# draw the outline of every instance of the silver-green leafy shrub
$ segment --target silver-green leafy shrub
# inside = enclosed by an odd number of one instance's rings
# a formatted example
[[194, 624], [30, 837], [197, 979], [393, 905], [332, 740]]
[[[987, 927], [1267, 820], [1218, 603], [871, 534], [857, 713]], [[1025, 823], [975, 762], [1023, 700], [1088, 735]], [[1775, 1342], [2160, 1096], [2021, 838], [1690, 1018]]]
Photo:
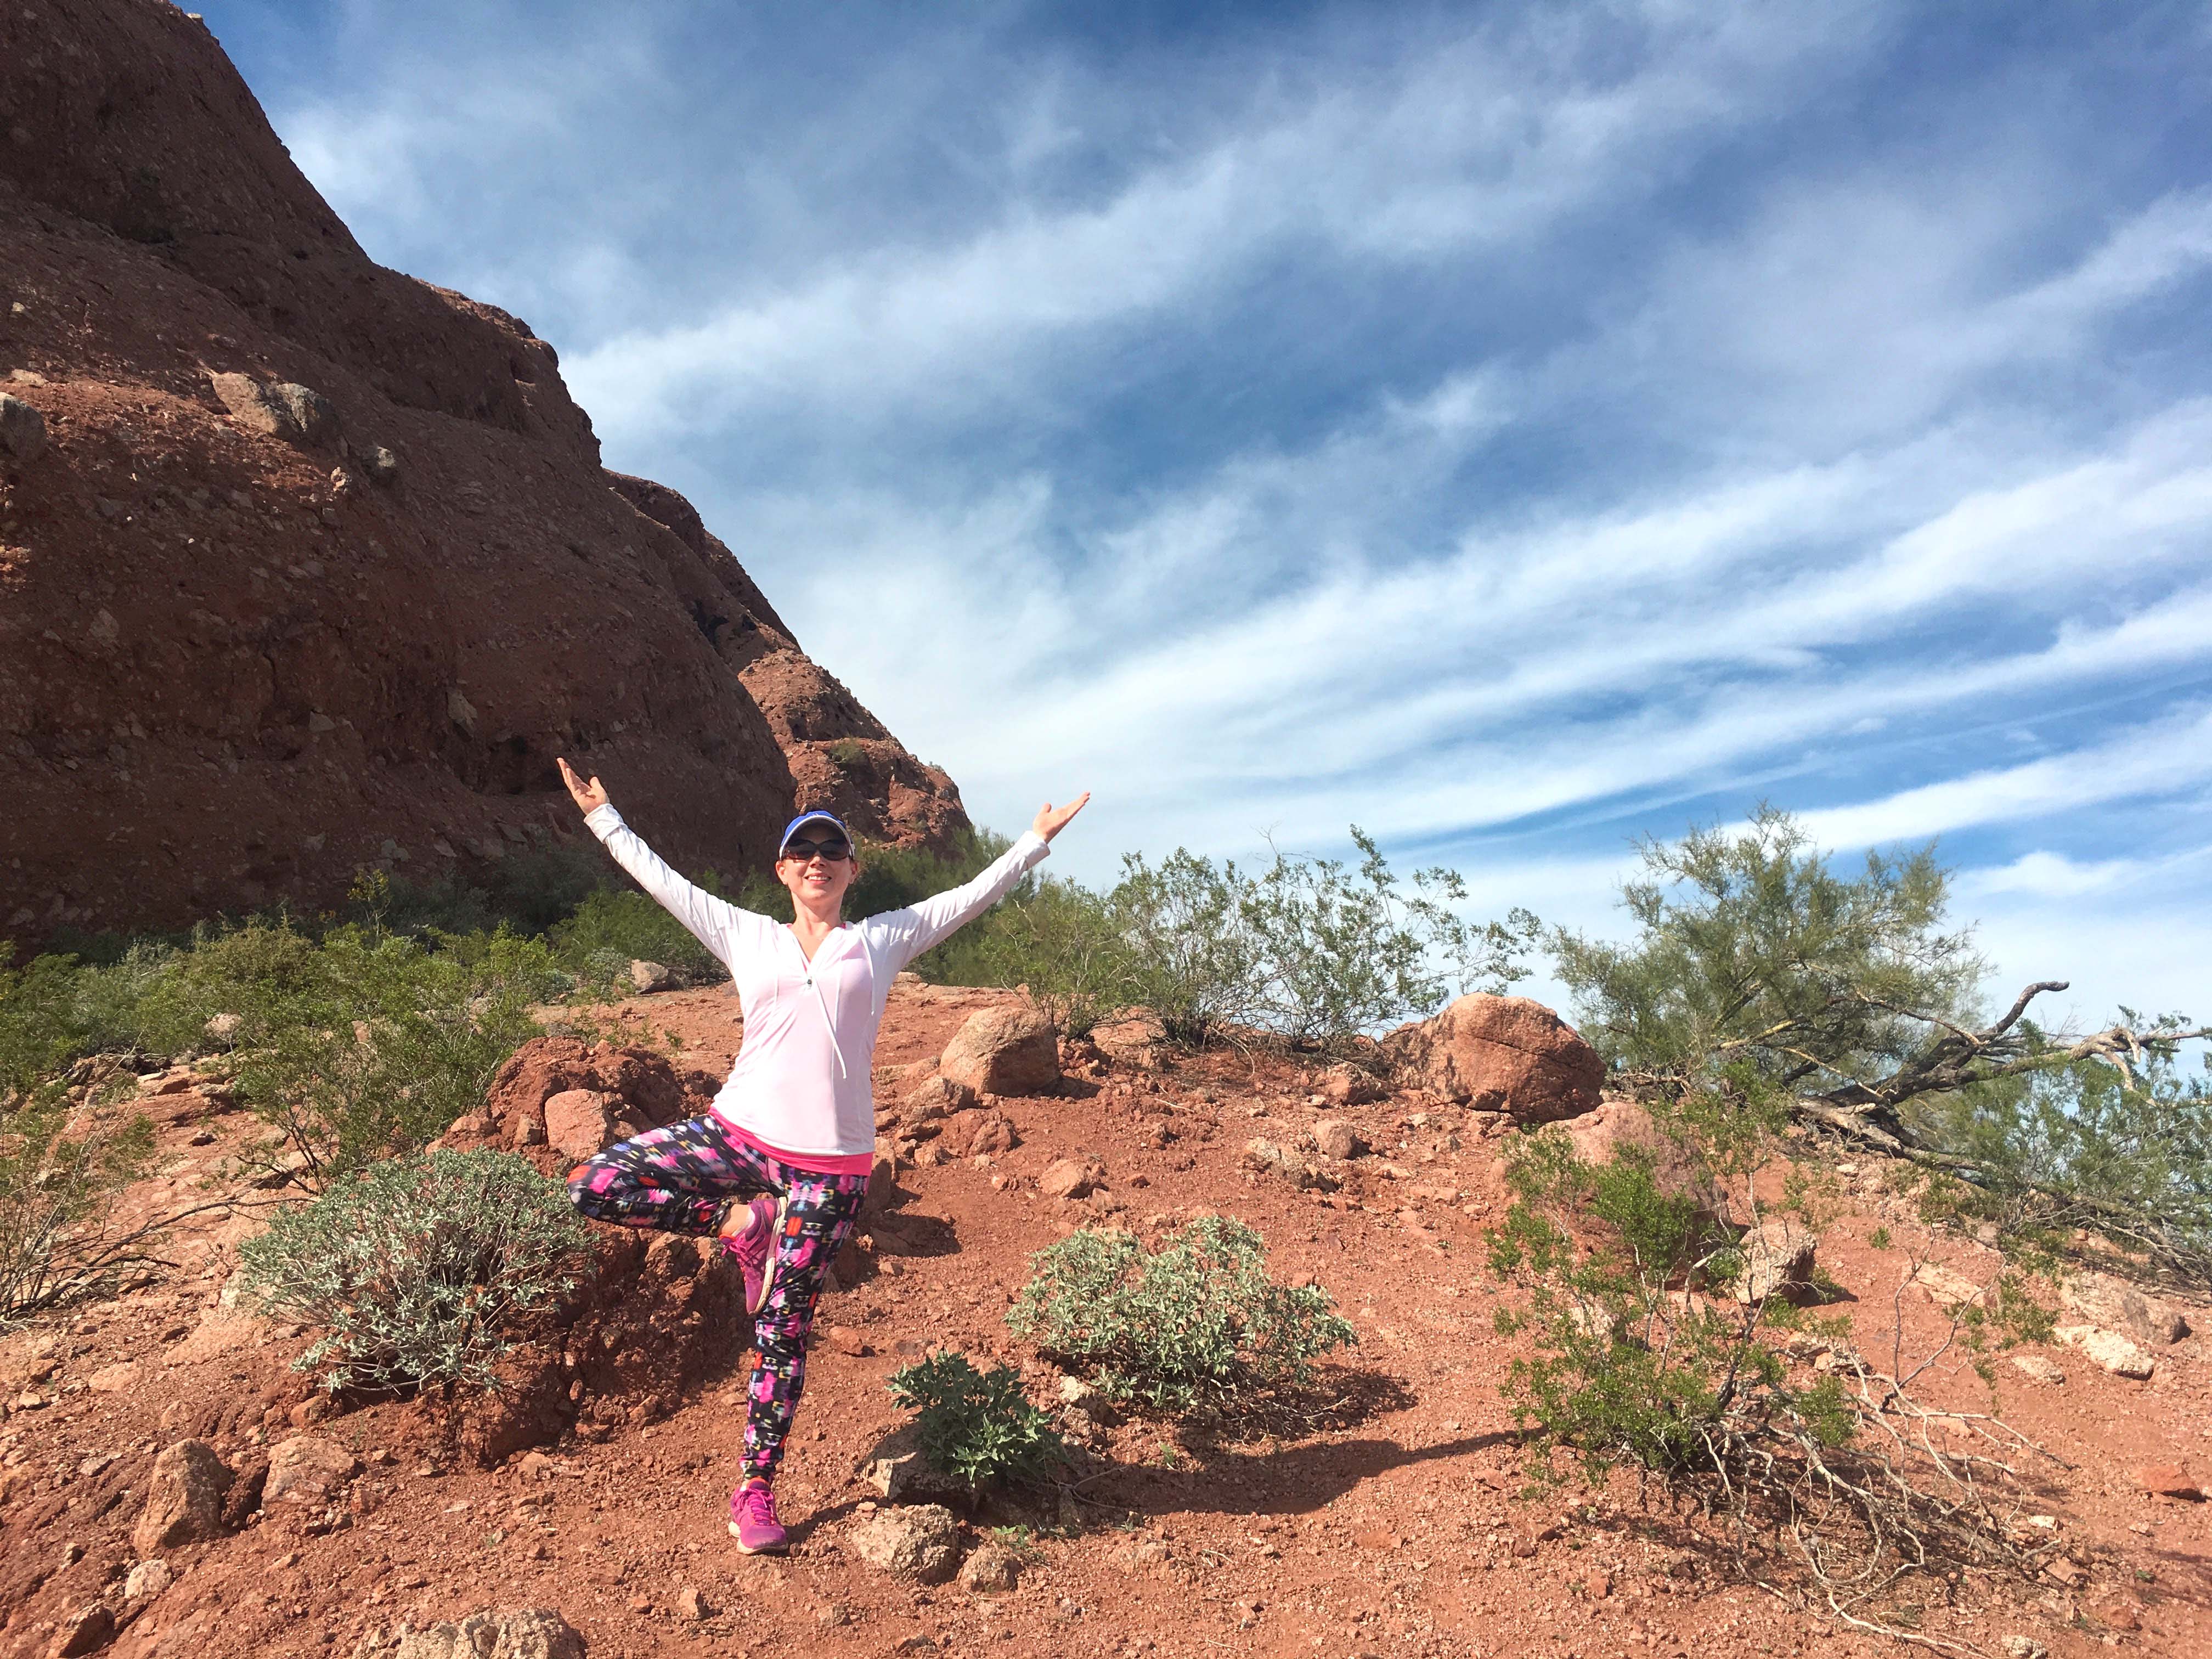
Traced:
[[1266, 1273], [1264, 1239], [1251, 1228], [1227, 1218], [1206, 1216], [1164, 1237], [1159, 1250], [1148, 1252], [1133, 1235], [1118, 1229], [1081, 1229], [1031, 1257], [1033, 1276], [1006, 1316], [1009, 1328], [1057, 1362], [1088, 1374], [1109, 1396], [1176, 1416], [1204, 1408], [1232, 1408], [1266, 1391], [1308, 1382], [1314, 1358], [1358, 1340], [1324, 1289], [1279, 1284]]
[[422, 1157], [385, 1159], [337, 1182], [310, 1203], [279, 1212], [267, 1231], [242, 1245], [243, 1290], [266, 1308], [324, 1333], [294, 1367], [319, 1374], [327, 1389], [490, 1388], [516, 1321], [574, 1290], [587, 1233], [562, 1188], [510, 1153], [434, 1150]]
[[915, 1425], [923, 1456], [933, 1468], [975, 1487], [1000, 1484], [1039, 1485], [1066, 1461], [1066, 1448], [1047, 1414], [1025, 1397], [1018, 1371], [1001, 1364], [980, 1373], [965, 1354], [946, 1352], [904, 1366], [889, 1379], [888, 1388], [900, 1405], [916, 1413]]

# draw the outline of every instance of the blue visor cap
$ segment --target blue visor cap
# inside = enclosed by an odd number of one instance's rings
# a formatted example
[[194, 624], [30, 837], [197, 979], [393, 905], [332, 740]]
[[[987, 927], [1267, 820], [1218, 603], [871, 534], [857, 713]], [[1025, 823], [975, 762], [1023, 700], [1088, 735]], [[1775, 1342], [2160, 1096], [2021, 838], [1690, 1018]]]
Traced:
[[791, 820], [784, 830], [779, 842], [778, 859], [784, 857], [784, 850], [800, 829], [806, 824], [818, 823], [832, 826], [851, 844], [854, 839], [844, 823], [835, 816], [823, 811], [816, 811], [803, 813]]

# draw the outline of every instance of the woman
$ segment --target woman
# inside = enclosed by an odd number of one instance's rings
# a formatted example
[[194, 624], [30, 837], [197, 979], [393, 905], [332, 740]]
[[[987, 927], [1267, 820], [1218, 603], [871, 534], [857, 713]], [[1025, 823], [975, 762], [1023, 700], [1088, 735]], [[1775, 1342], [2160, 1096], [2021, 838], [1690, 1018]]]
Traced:
[[844, 924], [841, 904], [859, 868], [846, 827], [828, 812], [803, 812], [784, 829], [774, 869], [793, 901], [794, 921], [786, 925], [726, 903], [679, 878], [626, 826], [596, 776], [586, 783], [562, 757], [561, 773], [589, 827], [625, 870], [730, 969], [744, 1012], [742, 1049], [709, 1115], [622, 1141], [572, 1170], [568, 1185], [577, 1208], [596, 1220], [720, 1238], [738, 1264], [759, 1355], [749, 1395], [742, 1482], [732, 1494], [730, 1529], [744, 1553], [783, 1549], [787, 1538], [775, 1513], [772, 1484], [804, 1382], [805, 1346], [827, 1266], [854, 1229], [874, 1152], [872, 1054], [890, 986], [899, 969], [997, 902], [1047, 854], [1048, 844], [1088, 801], [1040, 808], [1030, 831], [971, 882], [908, 908]]

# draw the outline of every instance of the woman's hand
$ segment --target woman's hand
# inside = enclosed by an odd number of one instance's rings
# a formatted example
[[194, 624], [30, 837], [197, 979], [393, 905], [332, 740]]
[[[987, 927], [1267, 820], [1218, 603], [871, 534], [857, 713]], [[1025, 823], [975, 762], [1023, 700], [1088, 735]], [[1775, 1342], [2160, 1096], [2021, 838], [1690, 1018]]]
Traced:
[[599, 807], [610, 804], [608, 793], [596, 775], [586, 782], [563, 757], [556, 757], [564, 784], [581, 811], [587, 815]]
[[1080, 811], [1090, 799], [1090, 793], [1086, 791], [1074, 801], [1062, 807], [1055, 808], [1048, 802], [1040, 808], [1032, 823], [1031, 830], [1048, 843]]

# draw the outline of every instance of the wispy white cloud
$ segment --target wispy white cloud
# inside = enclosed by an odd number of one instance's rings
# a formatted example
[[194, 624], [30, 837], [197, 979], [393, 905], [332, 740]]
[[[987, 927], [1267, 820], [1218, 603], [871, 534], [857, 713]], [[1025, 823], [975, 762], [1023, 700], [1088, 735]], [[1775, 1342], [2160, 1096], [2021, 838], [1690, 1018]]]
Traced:
[[2178, 22], [2052, 41], [1959, 31], [1935, 52], [1924, 18], [1892, 8], [1555, 3], [1468, 13], [1364, 9], [1249, 24], [1197, 13], [1108, 44], [1022, 8], [917, 25], [909, 11], [460, 1], [426, 20], [373, 0], [360, 8], [325, 77], [270, 95], [280, 131], [380, 256], [518, 309], [551, 335], [616, 463], [686, 488], [816, 652], [919, 750], [951, 768], [984, 821], [1011, 824], [1065, 780], [1100, 792], [1062, 866], [1103, 876], [1123, 846], [1249, 852], [1263, 831], [1325, 849], [1350, 821], [1466, 869], [1484, 896], [1603, 927], [1630, 835], [1731, 818], [1769, 794], [1839, 846], [1942, 835], [2005, 972], [2075, 974], [2091, 1001], [2212, 984], [2196, 956], [2129, 933], [2212, 911], [2212, 880], [2177, 824], [2207, 793], [2212, 697], [2212, 191], [2157, 112], [2212, 64], [2212, 38]]

